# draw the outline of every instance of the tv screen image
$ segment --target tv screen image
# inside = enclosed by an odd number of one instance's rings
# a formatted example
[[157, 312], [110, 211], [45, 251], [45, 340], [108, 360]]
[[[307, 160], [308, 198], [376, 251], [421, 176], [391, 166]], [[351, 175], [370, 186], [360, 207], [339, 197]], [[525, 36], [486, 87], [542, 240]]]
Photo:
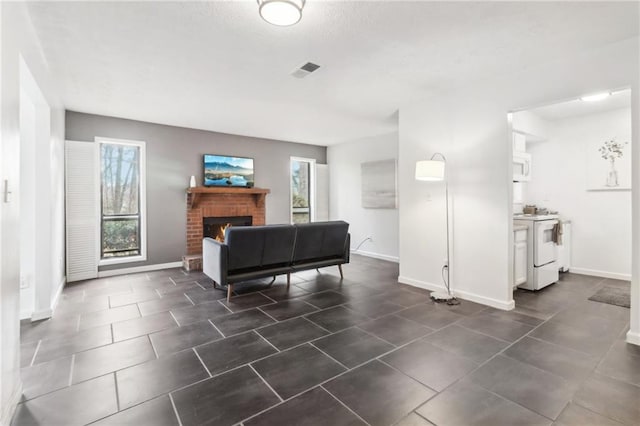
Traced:
[[254, 167], [252, 158], [234, 157], [206, 154], [204, 157], [204, 186], [224, 186], [253, 187], [254, 183]]

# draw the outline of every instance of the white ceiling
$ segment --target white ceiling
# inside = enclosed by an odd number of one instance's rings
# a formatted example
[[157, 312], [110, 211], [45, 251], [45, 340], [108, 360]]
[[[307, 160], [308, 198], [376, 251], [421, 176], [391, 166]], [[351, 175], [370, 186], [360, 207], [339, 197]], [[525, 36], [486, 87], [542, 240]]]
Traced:
[[[59, 82], [65, 107], [72, 110], [237, 134], [324, 145], [329, 145], [360, 137], [381, 134], [397, 129], [397, 110], [401, 105], [426, 96], [429, 92], [575, 54], [638, 35], [638, 2], [584, 2], [510, 2], [334, 2], [308, 0], [300, 23], [292, 27], [274, 27], [260, 19], [255, 0], [226, 2], [108, 2], [36, 2], [27, 5], [55, 81]], [[321, 65], [320, 69], [302, 80], [289, 76], [290, 71], [308, 60]]]
[[553, 104], [528, 110], [526, 110], [546, 120], [553, 121], [580, 116], [599, 113], [619, 109], [631, 107], [631, 90], [624, 90], [622, 91], [615, 91], [611, 96], [599, 101], [587, 102], [577, 99]]

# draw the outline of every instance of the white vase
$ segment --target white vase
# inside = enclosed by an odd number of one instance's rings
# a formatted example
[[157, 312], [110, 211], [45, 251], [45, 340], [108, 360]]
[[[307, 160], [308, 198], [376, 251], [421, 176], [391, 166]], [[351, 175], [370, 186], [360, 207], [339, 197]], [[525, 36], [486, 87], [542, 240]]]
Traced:
[[196, 187], [196, 181], [195, 176], [191, 176], [190, 179], [190, 183], [189, 185], [191, 188]]

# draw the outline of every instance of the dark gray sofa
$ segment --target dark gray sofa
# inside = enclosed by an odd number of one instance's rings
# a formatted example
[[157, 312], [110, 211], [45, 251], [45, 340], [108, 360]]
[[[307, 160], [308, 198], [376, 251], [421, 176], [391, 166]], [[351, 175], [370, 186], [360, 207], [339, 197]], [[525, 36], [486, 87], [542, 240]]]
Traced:
[[227, 286], [227, 300], [231, 298], [234, 283], [265, 277], [272, 277], [287, 274], [287, 287], [290, 283], [290, 274], [299, 271], [337, 265], [342, 278], [343, 274], [341, 265], [349, 262], [350, 245], [349, 224], [343, 221], [330, 221], [291, 225], [241, 226], [227, 228], [225, 232], [225, 242], [221, 243], [211, 238], [203, 238], [203, 272], [214, 281], [214, 285]]

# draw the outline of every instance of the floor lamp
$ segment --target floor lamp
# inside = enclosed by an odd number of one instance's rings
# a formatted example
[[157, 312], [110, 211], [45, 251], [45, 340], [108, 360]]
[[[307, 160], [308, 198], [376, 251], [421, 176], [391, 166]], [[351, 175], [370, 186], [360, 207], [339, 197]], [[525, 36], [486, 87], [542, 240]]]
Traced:
[[[449, 215], [449, 200], [448, 181], [445, 174], [446, 168], [446, 159], [444, 155], [440, 153], [436, 153], [428, 160], [416, 161], [415, 179], [423, 181], [445, 181], [446, 213], [446, 265], [443, 266], [442, 271], [443, 279], [445, 283], [446, 292], [438, 291], [431, 292], [431, 298], [438, 302], [446, 302], [449, 304], [458, 304], [457, 299], [451, 294], [450, 285], [450, 250]], [[439, 157], [442, 159], [435, 159]]]

